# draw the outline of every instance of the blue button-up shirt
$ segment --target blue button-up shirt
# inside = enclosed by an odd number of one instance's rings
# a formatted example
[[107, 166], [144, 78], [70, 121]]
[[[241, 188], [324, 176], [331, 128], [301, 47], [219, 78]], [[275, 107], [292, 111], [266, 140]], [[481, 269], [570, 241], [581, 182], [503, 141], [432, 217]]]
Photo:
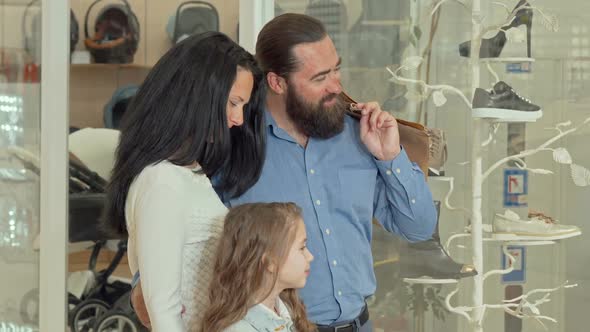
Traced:
[[371, 247], [372, 219], [376, 218], [388, 231], [396, 233], [410, 241], [426, 240], [432, 236], [436, 221], [436, 214], [431, 194], [420, 168], [409, 160], [404, 149], [394, 160], [382, 161], [375, 159], [360, 140], [359, 121], [347, 116], [344, 129], [340, 134], [328, 139], [309, 138], [306, 149], [285, 131], [278, 126], [270, 114], [266, 111], [267, 131], [267, 151], [265, 163], [259, 181], [243, 195], [226, 203], [231, 206], [252, 202], [270, 202], [277, 201], [294, 202], [302, 208], [304, 221], [306, 226], [308, 248], [315, 258], [312, 262], [307, 284], [300, 292], [307, 309], [310, 320], [318, 324], [326, 325], [356, 319], [365, 304], [365, 298], [373, 294], [376, 287]]

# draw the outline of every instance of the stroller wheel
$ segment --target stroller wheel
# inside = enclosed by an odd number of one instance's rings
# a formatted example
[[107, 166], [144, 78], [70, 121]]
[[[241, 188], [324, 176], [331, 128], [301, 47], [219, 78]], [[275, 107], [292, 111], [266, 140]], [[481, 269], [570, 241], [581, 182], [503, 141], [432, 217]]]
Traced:
[[93, 332], [138, 332], [142, 331], [139, 324], [130, 316], [122, 311], [118, 310], [114, 310], [108, 312], [99, 318], [94, 325]]
[[21, 301], [20, 308], [20, 313], [22, 321], [26, 324], [34, 325], [38, 323], [39, 315], [39, 289], [35, 288], [26, 293], [23, 297]]
[[88, 332], [93, 331], [94, 323], [110, 309], [110, 305], [103, 301], [96, 299], [88, 299], [81, 302], [72, 310], [69, 321], [69, 324], [71, 332]]

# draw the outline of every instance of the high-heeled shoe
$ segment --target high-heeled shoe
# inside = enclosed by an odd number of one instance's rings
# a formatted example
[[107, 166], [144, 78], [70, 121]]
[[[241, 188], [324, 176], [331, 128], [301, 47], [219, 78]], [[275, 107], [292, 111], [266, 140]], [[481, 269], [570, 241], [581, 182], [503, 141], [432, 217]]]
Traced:
[[435, 205], [437, 213], [437, 227], [431, 239], [424, 241], [408, 244], [407, 250], [400, 254], [400, 277], [413, 279], [415, 278], [428, 277], [434, 279], [460, 279], [475, 276], [477, 272], [474, 265], [459, 263], [452, 259], [440, 242], [438, 219], [440, 211], [440, 201], [435, 201]]
[[473, 264], [465, 264], [454, 261], [444, 249], [437, 238], [425, 241], [410, 244], [405, 252], [400, 255], [400, 277], [413, 279], [415, 278], [428, 277], [434, 279], [459, 279], [476, 276], [477, 272]]
[[[499, 57], [506, 43], [506, 32], [508, 29], [517, 27], [521, 25], [525, 25], [527, 30], [527, 57], [531, 58], [531, 36], [533, 12], [532, 8], [521, 8], [515, 15], [515, 16], [511, 23], [501, 28], [499, 32], [494, 37], [487, 39], [482, 39], [481, 44], [479, 58], [490, 58]], [[470, 57], [471, 41], [467, 41], [459, 44], [459, 52], [462, 57]], [[524, 5], [530, 6], [529, 5], [527, 0], [520, 0], [513, 11]]]

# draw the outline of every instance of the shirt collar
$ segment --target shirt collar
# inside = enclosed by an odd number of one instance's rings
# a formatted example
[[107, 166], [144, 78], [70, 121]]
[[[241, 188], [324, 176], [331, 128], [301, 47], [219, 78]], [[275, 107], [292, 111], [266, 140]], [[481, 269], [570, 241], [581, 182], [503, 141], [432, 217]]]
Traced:
[[294, 331], [294, 326], [288, 309], [281, 299], [277, 299], [277, 307], [279, 311], [279, 315], [262, 304], [258, 304], [249, 309], [244, 319], [246, 321], [251, 325], [260, 331], [269, 332], [289, 332]]
[[267, 110], [265, 110], [265, 116], [266, 124], [270, 131], [275, 137], [295, 143], [297, 143], [295, 139], [289, 135], [286, 131], [279, 127], [278, 125], [272, 116], [272, 114]]

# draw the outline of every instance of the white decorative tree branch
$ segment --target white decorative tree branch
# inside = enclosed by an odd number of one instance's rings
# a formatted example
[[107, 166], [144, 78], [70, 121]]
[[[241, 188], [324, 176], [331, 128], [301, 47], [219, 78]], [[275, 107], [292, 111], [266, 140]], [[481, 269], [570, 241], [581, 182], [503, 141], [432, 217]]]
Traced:
[[454, 190], [454, 177], [438, 177], [438, 180], [441, 181], [448, 182], [449, 184], [449, 189], [446, 195], [445, 194], [444, 203], [446, 208], [452, 211], [456, 211], [457, 210], [462, 211], [469, 215], [471, 214], [471, 211], [463, 207], [456, 207], [450, 204], [450, 198]]
[[[532, 318], [536, 320], [544, 327], [546, 326], [540, 320], [548, 320], [555, 323], [558, 321], [551, 317], [540, 315], [539, 305], [550, 302], [549, 295], [561, 289], [566, 289], [579, 286], [576, 284], [570, 284], [566, 281], [565, 283], [557, 287], [549, 289], [534, 289], [519, 297], [509, 300], [503, 300], [504, 304], [496, 306], [504, 309], [504, 311], [516, 317], [523, 319], [528, 319]], [[529, 297], [539, 293], [544, 293], [543, 297], [533, 302], [529, 302]], [[520, 303], [514, 303], [518, 301]], [[531, 311], [529, 313], [525, 311]]]
[[447, 252], [449, 252], [450, 246], [453, 241], [460, 238], [466, 237], [470, 237], [472, 235], [469, 233], [457, 233], [459, 234], [454, 234], [449, 237], [446, 242], [444, 248]]
[[[440, 0], [436, 2], [436, 3], [433, 7], [430, 14], [431, 16], [434, 15], [440, 6], [445, 3], [451, 1], [451, 0]], [[468, 6], [464, 3], [461, 1], [457, 0], [453, 0], [454, 2], [458, 3], [464, 7], [465, 9], [469, 9], [469, 6]]]
[[[549, 174], [553, 174], [553, 171], [545, 169], [537, 169], [529, 168], [526, 163], [522, 159], [518, 158], [514, 158], [515, 163], [516, 167], [522, 170], [526, 170], [534, 174], [541, 174], [545, 175]], [[550, 149], [543, 149], [539, 151], [552, 150]]]
[[507, 274], [513, 271], [514, 269], [514, 263], [516, 262], [516, 258], [509, 253], [507, 247], [507, 245], [503, 245], [502, 248], [503, 253], [507, 256], [508, 262], [508, 268], [504, 269], [491, 270], [484, 274], [483, 279], [484, 281], [489, 277], [493, 275], [500, 275]]
[[[557, 124], [554, 128], [550, 128], [558, 131], [558, 134], [545, 142], [538, 147], [534, 149], [529, 150], [525, 150], [518, 154], [511, 156], [506, 157], [498, 161], [484, 172], [483, 177], [484, 182], [490, 174], [499, 167], [510, 160], [514, 160], [522, 163], [521, 166], [526, 166], [522, 160], [522, 158], [535, 154], [542, 151], [564, 151], [564, 149], [560, 148], [554, 150], [547, 147], [565, 136], [574, 132], [584, 125], [590, 122], [590, 116], [583, 123], [578, 126], [564, 131], [562, 127], [568, 126], [572, 122], [568, 122]], [[547, 174], [545, 170], [539, 170], [535, 169], [531, 171], [536, 173]], [[557, 162], [557, 158], [553, 157]], [[573, 169], [577, 166], [576, 164]], [[571, 165], [571, 159], [570, 162]]]
[[394, 71], [387, 67], [386, 68], [393, 77], [389, 81], [406, 85], [413, 84], [419, 84], [422, 88], [423, 97], [428, 97], [432, 93], [440, 92], [435, 98], [435, 104], [438, 106], [442, 106], [446, 101], [443, 92], [447, 91], [458, 95], [471, 110], [471, 103], [464, 93], [458, 89], [450, 85], [431, 85], [422, 80], [412, 79], [406, 78], [399, 75], [401, 70], [411, 70], [420, 65], [422, 61], [422, 57], [409, 57], [406, 61], [411, 60], [409, 61], [420, 62], [413, 68], [405, 63]]
[[[577, 287], [577, 284], [568, 284], [567, 282], [557, 287], [548, 289], [534, 289], [521, 296], [509, 300], [505, 300], [500, 304], [484, 304], [481, 317], [479, 319], [483, 319], [483, 313], [487, 309], [502, 309], [509, 314], [522, 319], [534, 319], [540, 323], [543, 326], [542, 320], [557, 322], [554, 318], [540, 314], [539, 306], [550, 301], [549, 297], [551, 293], [555, 292], [561, 289], [565, 289]], [[445, 301], [445, 306], [449, 311], [464, 317], [470, 322], [474, 322], [474, 319], [468, 314], [476, 308], [467, 306], [462, 306], [456, 307], [452, 306], [450, 302], [453, 296], [460, 290], [457, 288], [446, 296]], [[534, 300], [529, 298], [538, 293], [542, 293], [544, 294], [540, 299]]]
[[467, 313], [470, 312], [474, 309], [473, 308], [464, 306], [458, 307], [453, 307], [450, 302], [452, 297], [459, 291], [459, 288], [457, 288], [454, 290], [446, 296], [445, 301], [445, 306], [447, 309], [449, 311], [464, 317], [470, 322], [472, 322], [472, 317]]
[[491, 130], [488, 136], [488, 139], [481, 144], [482, 147], [485, 147], [491, 143], [494, 139], [495, 135], [497, 132], [499, 128], [500, 124], [498, 123], [493, 123], [491, 125], [490, 124]]

